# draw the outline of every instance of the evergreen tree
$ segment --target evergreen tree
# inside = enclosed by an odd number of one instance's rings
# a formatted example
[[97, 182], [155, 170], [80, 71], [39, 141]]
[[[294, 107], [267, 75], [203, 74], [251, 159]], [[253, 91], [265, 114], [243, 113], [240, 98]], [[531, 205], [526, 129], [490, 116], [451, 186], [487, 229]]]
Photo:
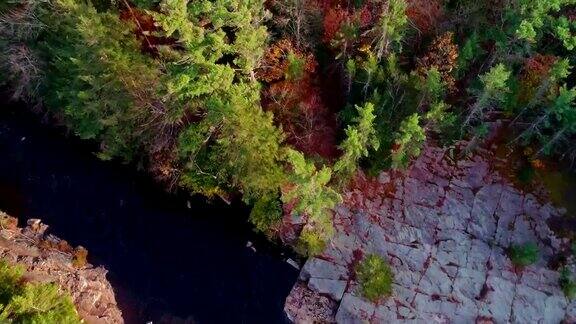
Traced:
[[408, 22], [408, 19], [406, 15], [407, 5], [406, 0], [389, 0], [384, 2], [383, 3], [384, 9], [378, 22], [373, 31], [375, 35], [376, 45], [376, 55], [379, 59], [389, 52], [391, 45], [399, 45], [402, 38], [404, 30]]
[[276, 191], [282, 184], [285, 178], [283, 170], [279, 163], [282, 157], [280, 147], [283, 137], [282, 132], [273, 125], [271, 114], [263, 112], [259, 106], [259, 92], [256, 84], [245, 84], [231, 85], [228, 94], [217, 97], [212, 97], [206, 101], [207, 117], [199, 123], [192, 124], [180, 135], [179, 155], [186, 161], [185, 173], [182, 179], [183, 184], [193, 190], [207, 195], [222, 194], [231, 186], [243, 190], [245, 200], [256, 199]]
[[520, 17], [520, 22], [517, 29], [517, 35], [521, 38], [536, 43], [548, 32], [556, 36], [563, 44], [566, 49], [572, 50], [576, 44], [575, 26], [570, 22], [568, 18], [562, 15], [562, 10], [567, 7], [576, 4], [575, 0], [538, 0], [534, 1], [524, 0], [517, 0], [515, 14]]
[[373, 125], [375, 118], [374, 111], [374, 107], [372, 103], [365, 103], [363, 107], [355, 106], [358, 111], [358, 116], [355, 120], [355, 125], [348, 126], [346, 130], [346, 138], [340, 147], [344, 153], [336, 163], [333, 170], [340, 175], [346, 177], [352, 175], [356, 170], [360, 159], [368, 156], [369, 149], [378, 150], [379, 146], [379, 142]]
[[324, 243], [330, 239], [334, 231], [331, 214], [331, 209], [335, 207], [341, 200], [340, 195], [329, 186], [332, 175], [332, 170], [325, 166], [318, 170], [312, 162], [306, 160], [302, 153], [288, 148], [287, 155], [287, 160], [290, 164], [292, 169], [289, 189], [285, 190], [282, 195], [282, 202], [294, 204], [292, 211], [293, 214], [298, 214], [307, 216], [308, 220], [307, 224], [303, 231], [301, 238], [309, 254], [315, 254], [321, 252]]
[[498, 64], [490, 69], [486, 74], [479, 77], [482, 84], [482, 89], [476, 93], [476, 102], [471, 108], [463, 124], [462, 128], [467, 127], [473, 120], [482, 119], [487, 109], [494, 103], [502, 103], [505, 99], [505, 95], [509, 90], [507, 83], [511, 73], [503, 64]]
[[420, 116], [417, 114], [413, 114], [403, 121], [400, 126], [398, 133], [396, 135], [395, 147], [393, 148], [391, 156], [392, 160], [392, 168], [405, 168], [408, 164], [411, 158], [419, 156], [423, 144], [426, 138], [424, 130], [419, 124]]
[[282, 220], [283, 212], [281, 202], [278, 195], [269, 195], [261, 198], [256, 201], [251, 211], [250, 216], [250, 221], [253, 223], [257, 230], [268, 234], [271, 229]]
[[551, 153], [558, 143], [567, 138], [576, 132], [576, 108], [575, 104], [576, 98], [576, 88], [568, 88], [565, 86], [561, 87], [557, 96], [538, 118], [535, 119], [531, 124], [520, 136], [526, 139], [537, 138], [541, 143], [541, 148], [537, 154], [546, 153]]

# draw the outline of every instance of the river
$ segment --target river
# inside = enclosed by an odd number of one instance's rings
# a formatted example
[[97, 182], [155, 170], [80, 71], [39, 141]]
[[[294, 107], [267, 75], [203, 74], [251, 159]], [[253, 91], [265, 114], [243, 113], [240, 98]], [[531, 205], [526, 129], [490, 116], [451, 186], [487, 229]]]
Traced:
[[[106, 267], [109, 271], [108, 277], [115, 289], [118, 302], [127, 323], [160, 322], [173, 322], [175, 317], [197, 323], [283, 323], [287, 321], [283, 311], [284, 301], [297, 277], [298, 271], [285, 262], [284, 252], [279, 248], [275, 248], [260, 235], [254, 233], [246, 220], [249, 210], [238, 201], [230, 205], [220, 202], [208, 202], [201, 198], [166, 193], [143, 174], [135, 171], [135, 166], [98, 160], [94, 153], [97, 146], [66, 135], [64, 129], [46, 126], [39, 122], [41, 116], [29, 113], [20, 105], [0, 102], [0, 209], [17, 216], [22, 223], [29, 218], [40, 218], [51, 227], [49, 231], [75, 246], [80, 244], [89, 250], [89, 262]], [[247, 247], [247, 242], [253, 242], [257, 251]]]

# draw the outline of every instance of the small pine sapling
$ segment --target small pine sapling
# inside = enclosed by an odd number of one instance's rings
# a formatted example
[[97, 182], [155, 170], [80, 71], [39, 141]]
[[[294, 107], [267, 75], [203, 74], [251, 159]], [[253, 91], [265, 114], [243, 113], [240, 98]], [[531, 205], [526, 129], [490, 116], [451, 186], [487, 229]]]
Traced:
[[568, 299], [573, 300], [576, 296], [576, 283], [573, 279], [573, 276], [570, 270], [567, 267], [563, 267], [560, 273], [559, 283], [560, 287]]
[[407, 167], [410, 159], [419, 156], [426, 137], [424, 130], [419, 124], [420, 116], [415, 113], [410, 116], [401, 123], [398, 133], [396, 135], [396, 139], [391, 153], [392, 163], [392, 167], [397, 169]]
[[539, 250], [536, 244], [532, 242], [520, 245], [512, 245], [508, 251], [508, 255], [510, 259], [514, 265], [520, 267], [524, 267], [530, 265], [534, 263], [538, 260], [539, 254]]
[[390, 267], [384, 259], [377, 255], [368, 255], [358, 264], [356, 271], [356, 276], [359, 283], [362, 295], [367, 299], [373, 302], [377, 302], [381, 298], [392, 295], [392, 286], [394, 279], [394, 274]]

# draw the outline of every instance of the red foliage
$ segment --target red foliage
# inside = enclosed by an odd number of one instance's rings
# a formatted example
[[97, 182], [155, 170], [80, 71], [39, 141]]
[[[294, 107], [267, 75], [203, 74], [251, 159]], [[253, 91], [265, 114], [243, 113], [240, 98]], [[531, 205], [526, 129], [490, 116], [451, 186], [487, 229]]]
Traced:
[[374, 7], [372, 3], [365, 3], [357, 13], [357, 18], [359, 22], [361, 28], [367, 28], [373, 25], [378, 18], [379, 16], [379, 11], [378, 9]]
[[372, 202], [380, 200], [384, 197], [393, 198], [396, 188], [393, 180], [396, 175], [394, 172], [389, 172], [385, 174], [390, 177], [390, 181], [383, 182], [376, 178], [367, 176], [360, 170], [349, 183], [344, 194], [344, 203], [349, 206], [353, 206], [357, 208], [370, 208], [366, 206], [366, 202]]
[[349, 6], [345, 3], [338, 3], [330, 5], [322, 4], [319, 6], [324, 8], [324, 17], [323, 24], [324, 30], [323, 41], [329, 43], [332, 41], [345, 23], [353, 23], [363, 30], [371, 28], [378, 19], [382, 10], [381, 6], [368, 0], [361, 8], [355, 9]]
[[348, 12], [340, 7], [334, 7], [327, 10], [324, 16], [323, 25], [324, 29], [323, 42], [329, 43], [333, 40], [336, 35], [340, 30], [342, 26], [349, 18]]
[[264, 92], [264, 108], [273, 112], [277, 123], [281, 125], [287, 136], [287, 142], [308, 156], [318, 155], [327, 158], [334, 158], [338, 152], [336, 146], [336, 129], [337, 125], [335, 117], [324, 104], [320, 96], [320, 90], [309, 77], [297, 81], [285, 80], [274, 83]]
[[[295, 48], [289, 40], [283, 39], [272, 45], [265, 54], [261, 66], [256, 73], [257, 78], [269, 84], [263, 91], [262, 104], [267, 111], [273, 112], [276, 124], [281, 125], [287, 137], [287, 142], [305, 154], [311, 156], [317, 155], [327, 158], [334, 158], [338, 152], [336, 146], [336, 132], [337, 124], [335, 116], [327, 107], [320, 96], [321, 90], [317, 84], [317, 63], [312, 54], [303, 52]], [[301, 60], [305, 60], [301, 76], [297, 79], [286, 79], [286, 73], [290, 64], [288, 57], [290, 53]]]
[[442, 0], [408, 0], [408, 6], [406, 14], [410, 20], [422, 34], [428, 34], [435, 29], [443, 14], [442, 9]]
[[302, 113], [299, 117], [296, 130], [292, 139], [293, 145], [303, 152], [308, 155], [319, 155], [326, 158], [333, 158], [338, 155], [336, 139], [336, 131], [337, 125], [335, 117], [323, 103], [319, 93], [319, 89], [315, 86], [306, 100], [299, 105]]
[[534, 95], [541, 83], [548, 75], [552, 67], [557, 60], [557, 57], [550, 55], [546, 55], [536, 54], [536, 55], [525, 60], [520, 79], [519, 99], [520, 103], [527, 103]]

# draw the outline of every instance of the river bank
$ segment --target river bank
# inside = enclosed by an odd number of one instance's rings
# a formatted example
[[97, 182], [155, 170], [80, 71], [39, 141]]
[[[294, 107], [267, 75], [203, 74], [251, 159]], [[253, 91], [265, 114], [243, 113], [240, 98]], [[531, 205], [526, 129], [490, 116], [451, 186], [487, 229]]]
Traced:
[[54, 283], [70, 297], [81, 319], [90, 324], [124, 324], [122, 314], [117, 305], [113, 289], [106, 277], [108, 271], [102, 267], [96, 267], [86, 262], [87, 251], [82, 247], [72, 247], [68, 243], [53, 235], [45, 235], [46, 230], [49, 226], [43, 223], [38, 219], [31, 219], [27, 222], [26, 227], [16, 227], [18, 220], [0, 211], [0, 259], [12, 266], [20, 266], [25, 272], [22, 278], [25, 283]]
[[[132, 171], [133, 167], [98, 160], [94, 155], [95, 146], [64, 135], [64, 130], [47, 127], [35, 121], [40, 117], [25, 112], [23, 107], [5, 104], [0, 112], [0, 201], [0, 208], [24, 221], [29, 218], [40, 218], [50, 225], [50, 231], [74, 245], [82, 245], [90, 251], [90, 262], [96, 265], [104, 265], [109, 271], [109, 278], [117, 294], [117, 300], [127, 323], [131, 323], [168, 318], [192, 319], [199, 323], [253, 322], [281, 323], [287, 320], [282, 309], [285, 300], [299, 272], [284, 261], [281, 249], [269, 248], [264, 237], [254, 233], [247, 221], [248, 209], [237, 201], [230, 205], [218, 202], [207, 202], [198, 197], [189, 198], [185, 195], [169, 195], [140, 173]], [[251, 241], [256, 251], [246, 246]]]

